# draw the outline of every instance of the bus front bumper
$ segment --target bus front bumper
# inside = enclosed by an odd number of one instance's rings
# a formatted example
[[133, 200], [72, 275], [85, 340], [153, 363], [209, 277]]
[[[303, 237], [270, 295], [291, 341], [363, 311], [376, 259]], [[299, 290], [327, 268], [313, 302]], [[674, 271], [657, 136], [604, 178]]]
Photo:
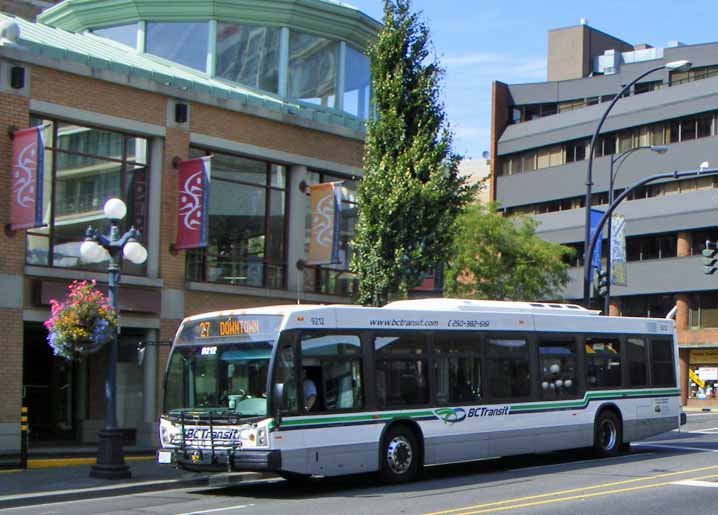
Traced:
[[158, 451], [158, 464], [173, 464], [180, 468], [191, 471], [252, 471], [275, 472], [281, 470], [281, 454], [279, 450], [240, 450], [224, 449], [220, 450], [202, 449], [162, 449]]

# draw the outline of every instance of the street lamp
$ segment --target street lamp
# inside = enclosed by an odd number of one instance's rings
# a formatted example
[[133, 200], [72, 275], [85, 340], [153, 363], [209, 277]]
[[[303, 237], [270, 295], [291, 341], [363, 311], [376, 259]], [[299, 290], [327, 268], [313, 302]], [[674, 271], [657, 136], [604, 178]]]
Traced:
[[692, 62], [685, 60], [680, 60], [667, 63], [667, 64], [652, 68], [641, 74], [625, 85], [621, 91], [615, 96], [606, 109], [601, 118], [593, 134], [590, 144], [587, 172], [585, 204], [585, 228], [584, 251], [584, 283], [583, 287], [584, 299], [584, 307], [590, 307], [590, 277], [592, 254], [589, 250], [589, 245], [591, 237], [590, 228], [591, 217], [592, 185], [592, 169], [595, 146], [597, 140], [602, 126], [609, 113], [618, 100], [637, 82], [644, 77], [656, 71], [666, 69], [672, 71], [686, 71], [690, 69]]
[[[608, 205], [612, 204], [614, 200], [614, 186], [615, 178], [626, 157], [634, 152], [639, 150], [648, 149], [658, 154], [663, 154], [667, 152], [669, 148], [667, 145], [651, 145], [649, 146], [641, 146], [629, 149], [615, 156], [611, 155], [610, 163], [608, 201]], [[609, 241], [609, 249], [607, 257], [606, 274], [606, 294], [604, 300], [604, 314], [609, 315], [611, 282], [611, 263], [612, 259], [611, 236], [611, 225], [612, 221], [610, 217], [607, 222], [607, 229]], [[614, 171], [614, 163], [621, 162], [616, 166]]]
[[[120, 254], [133, 263], [142, 264], [147, 258], [147, 250], [139, 243], [140, 233], [133, 227], [123, 235], [119, 235], [119, 222], [126, 216], [127, 208], [122, 200], [114, 198], [107, 201], [104, 206], [104, 214], [111, 224], [109, 235], [105, 236], [91, 226], [86, 230], [86, 238], [80, 250], [83, 261], [87, 263], [97, 263], [103, 261], [109, 256], [108, 277], [109, 304], [117, 313], [118, 309], [117, 297], [120, 274]], [[116, 407], [116, 372], [118, 356], [118, 337], [119, 327], [116, 327], [109, 345], [105, 391], [106, 407], [104, 429], [98, 433], [98, 451], [96, 464], [91, 467], [90, 476], [107, 479], [122, 479], [131, 477], [130, 469], [124, 461], [123, 446], [123, 433], [117, 428]]]

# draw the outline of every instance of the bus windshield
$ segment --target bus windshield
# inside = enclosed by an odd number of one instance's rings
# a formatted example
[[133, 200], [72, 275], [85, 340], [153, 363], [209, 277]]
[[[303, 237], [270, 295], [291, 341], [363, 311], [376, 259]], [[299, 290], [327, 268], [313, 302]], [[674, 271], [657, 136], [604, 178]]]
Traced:
[[258, 417], [267, 415], [267, 397], [266, 386], [273, 341], [248, 341], [239, 343], [223, 343], [219, 345], [203, 345], [177, 346], [173, 348], [168, 367], [165, 400], [165, 411], [171, 414], [185, 409], [218, 412], [223, 415], [232, 415], [242, 417]]

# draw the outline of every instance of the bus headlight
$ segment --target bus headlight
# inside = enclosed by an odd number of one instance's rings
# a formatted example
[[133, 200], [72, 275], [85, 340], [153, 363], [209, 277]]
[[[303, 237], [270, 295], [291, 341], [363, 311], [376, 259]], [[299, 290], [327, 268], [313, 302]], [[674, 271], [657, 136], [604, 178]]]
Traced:
[[266, 427], [262, 427], [258, 429], [257, 434], [257, 445], [260, 446], [267, 446], [267, 429]]
[[173, 424], [169, 421], [165, 419], [160, 419], [160, 440], [163, 447], [176, 446], [175, 442], [177, 441], [180, 432], [180, 428]]

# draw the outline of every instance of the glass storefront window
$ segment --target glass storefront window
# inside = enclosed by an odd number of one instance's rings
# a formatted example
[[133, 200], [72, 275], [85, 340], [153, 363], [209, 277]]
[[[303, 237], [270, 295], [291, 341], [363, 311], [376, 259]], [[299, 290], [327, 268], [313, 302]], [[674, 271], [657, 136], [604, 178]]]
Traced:
[[176, 23], [160, 23], [148, 22], [146, 26], [146, 52], [201, 71], [206, 71], [206, 65], [208, 50], [208, 22]]
[[[112, 197], [123, 199], [129, 212], [121, 224], [121, 232], [133, 226], [140, 230], [144, 238], [147, 210], [146, 186], [147, 182], [148, 143], [146, 139], [122, 133], [50, 120], [32, 119], [31, 126], [45, 125], [45, 172], [43, 220], [47, 226], [28, 230], [26, 234], [26, 264], [106, 271], [108, 263], [90, 264], [82, 263], [80, 249], [88, 224], [106, 233], [110, 226], [102, 211], [105, 202]], [[145, 266], [124, 262], [122, 272], [141, 275], [145, 273]]]
[[107, 28], [95, 29], [92, 32], [98, 36], [118, 42], [132, 48], [137, 48], [137, 23], [131, 23], [133, 24], [121, 25]]
[[[286, 262], [286, 170], [283, 166], [227, 154], [213, 153], [209, 203], [209, 243], [207, 249], [195, 249], [187, 253], [187, 276], [189, 280], [213, 282], [254, 287], [283, 288], [285, 284]], [[192, 149], [191, 156], [207, 155], [204, 151]]]
[[365, 55], [347, 46], [346, 51], [344, 101], [344, 111], [357, 116], [362, 119], [366, 119], [369, 111], [370, 91], [370, 61]]
[[[320, 265], [306, 266], [304, 270], [304, 287], [305, 291], [352, 297], [356, 294], [358, 286], [355, 275], [348, 270], [352, 255], [350, 243], [354, 235], [354, 228], [358, 218], [356, 199], [356, 191], [357, 185], [355, 180], [318, 172], [308, 171], [305, 181], [308, 185], [342, 181], [342, 196], [340, 220], [339, 253], [339, 263], [328, 265]], [[306, 218], [305, 225], [305, 256], [309, 251], [309, 246], [311, 227], [311, 215], [310, 198], [308, 195], [304, 197]]]
[[339, 44], [335, 41], [299, 32], [294, 31], [290, 33], [289, 52], [288, 97], [321, 105], [327, 107], [335, 107], [336, 88], [339, 54], [338, 50]]
[[277, 93], [278, 87], [279, 51], [280, 29], [271, 27], [247, 26], [228, 23], [219, 23], [217, 31], [217, 56], [216, 75], [227, 80], [262, 90]]

